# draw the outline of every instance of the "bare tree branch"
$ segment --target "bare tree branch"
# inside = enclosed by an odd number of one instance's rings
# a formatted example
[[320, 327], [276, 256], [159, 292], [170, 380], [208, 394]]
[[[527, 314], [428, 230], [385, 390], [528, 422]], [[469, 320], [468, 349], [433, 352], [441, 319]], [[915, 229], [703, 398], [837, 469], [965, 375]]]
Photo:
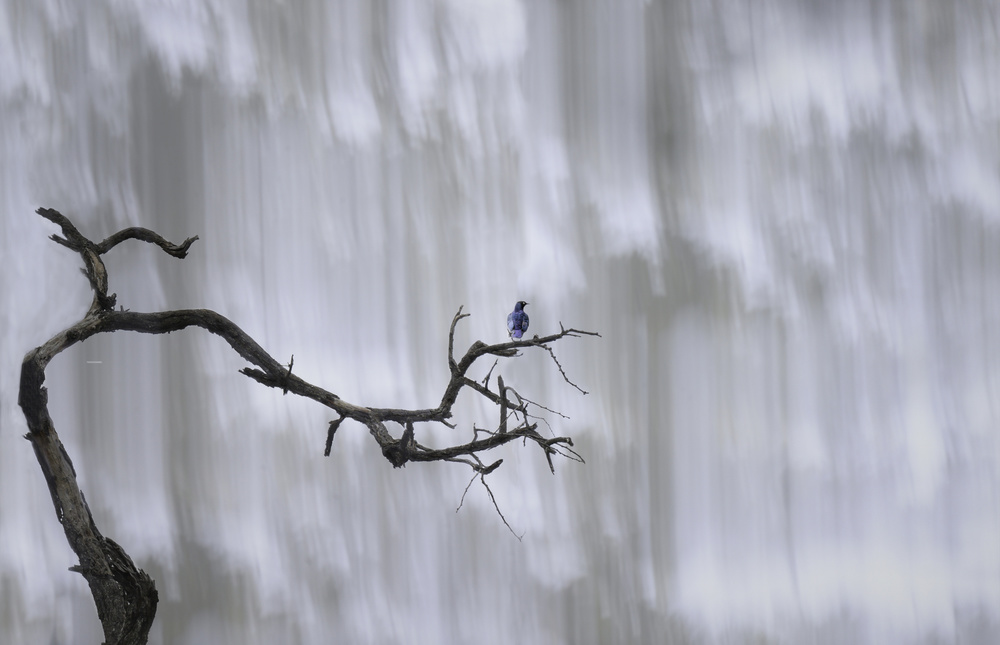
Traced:
[[488, 388], [490, 378], [494, 369], [496, 368], [499, 363], [499, 359], [496, 359], [484, 378], [483, 377], [482, 384], [483, 386]]
[[329, 422], [328, 433], [324, 452], [324, 456], [329, 456], [331, 452], [333, 439], [335, 434], [345, 417], [341, 416], [339, 419]]
[[498, 388], [500, 403], [500, 411], [499, 434], [506, 434], [507, 430], [507, 411], [508, 405], [506, 397], [506, 389], [503, 381], [502, 376], [498, 375]]
[[174, 257], [181, 259], [185, 258], [190, 247], [200, 237], [194, 236], [189, 238], [179, 245], [172, 244], [151, 230], [139, 227], [132, 227], [118, 232], [99, 243], [95, 245], [98, 254], [104, 254], [119, 243], [129, 239], [135, 239], [157, 245], [165, 252]]
[[454, 334], [456, 325], [461, 319], [469, 316], [471, 314], [462, 314], [462, 310], [464, 306], [460, 306], [458, 311], [454, 317], [450, 327], [449, 335], [448, 352], [449, 366], [452, 373], [454, 373], [458, 368], [454, 358]]
[[84, 249], [88, 249], [101, 256], [118, 244], [129, 239], [135, 239], [158, 245], [165, 252], [172, 256], [182, 259], [186, 257], [188, 249], [200, 237], [196, 236], [187, 239], [180, 245], [175, 245], [169, 242], [156, 233], [148, 229], [137, 227], [128, 228], [116, 233], [99, 243], [94, 243], [80, 233], [69, 219], [54, 209], [40, 208], [35, 212], [60, 226], [63, 231], [64, 239], [54, 235], [50, 239], [81, 253]]
[[[553, 473], [553, 454], [583, 462], [569, 437], [544, 438], [537, 432], [526, 407], [531, 404], [550, 412], [555, 412], [524, 398], [498, 374], [496, 392], [489, 388], [490, 377], [502, 358], [520, 357], [520, 351], [538, 347], [548, 351], [566, 382], [585, 394], [567, 375], [548, 344], [566, 337], [600, 336], [596, 333], [560, 326], [559, 334], [494, 344], [475, 341], [458, 361], [454, 357], [454, 340], [457, 323], [470, 315], [459, 308], [450, 325], [448, 343], [449, 380], [437, 407], [413, 410], [369, 407], [354, 404], [293, 374], [294, 355], [286, 366], [279, 363], [231, 320], [207, 308], [145, 313], [114, 309], [117, 296], [108, 293], [108, 275], [101, 256], [125, 240], [134, 239], [154, 244], [173, 257], [184, 258], [197, 235], [176, 246], [148, 229], [134, 227], [117, 232], [98, 244], [84, 237], [68, 218], [53, 209], [39, 208], [36, 213], [59, 226], [63, 234], [50, 236], [55, 242], [80, 254], [84, 262], [83, 272], [96, 295], [85, 317], [26, 354], [22, 363], [19, 398], [29, 431], [25, 438], [30, 441], [49, 488], [56, 514], [80, 563], [71, 569], [83, 575], [91, 588], [108, 645], [145, 643], [156, 611], [157, 593], [152, 579], [137, 567], [118, 544], [100, 534], [77, 480], [72, 463], [57, 434], [47, 407], [47, 389], [43, 386], [47, 364], [60, 352], [97, 334], [124, 330], [157, 335], [197, 326], [224, 339], [250, 365], [239, 371], [261, 384], [314, 400], [336, 412], [339, 417], [328, 425], [324, 454], [331, 453], [334, 436], [346, 418], [366, 426], [388, 461], [398, 468], [409, 462], [448, 461], [470, 466], [483, 484], [504, 524], [520, 540], [501, 512], [485, 478], [504, 462], [501, 458], [486, 466], [478, 455], [516, 440], [531, 441], [541, 448]], [[433, 449], [416, 442], [416, 423], [436, 422], [453, 429], [452, 409], [464, 387], [500, 406], [497, 431], [482, 430], [474, 425], [472, 442]], [[481, 383], [466, 376], [472, 366], [483, 356], [498, 357]], [[391, 421], [405, 427], [400, 439], [394, 438], [385, 425]], [[522, 417], [516, 428], [509, 429], [510, 416]]]

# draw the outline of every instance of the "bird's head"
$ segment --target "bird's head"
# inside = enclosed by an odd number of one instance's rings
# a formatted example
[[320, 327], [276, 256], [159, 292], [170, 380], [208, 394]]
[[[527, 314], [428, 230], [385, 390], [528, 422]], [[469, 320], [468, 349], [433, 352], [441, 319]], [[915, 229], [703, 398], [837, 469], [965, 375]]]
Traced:
[[515, 310], [519, 311], [523, 311], [523, 308], [530, 303], [528, 303], [524, 301], [518, 301], [515, 306]]

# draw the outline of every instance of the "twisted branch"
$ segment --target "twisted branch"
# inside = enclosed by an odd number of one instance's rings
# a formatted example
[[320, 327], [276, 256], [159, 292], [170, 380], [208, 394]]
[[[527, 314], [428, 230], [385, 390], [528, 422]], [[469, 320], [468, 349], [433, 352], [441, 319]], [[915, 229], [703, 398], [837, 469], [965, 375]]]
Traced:
[[[414, 410], [369, 407], [354, 404], [293, 374], [294, 355], [287, 365], [280, 364], [234, 322], [210, 309], [193, 309], [146, 313], [114, 309], [117, 295], [108, 293], [108, 275], [101, 256], [125, 240], [134, 239], [154, 244], [173, 257], [184, 258], [197, 235], [176, 246], [149, 229], [134, 227], [117, 232], [98, 244], [83, 236], [68, 218], [53, 209], [39, 208], [37, 214], [61, 227], [62, 235], [51, 235], [52, 240], [80, 254], [84, 262], [83, 272], [96, 295], [85, 317], [26, 354], [22, 363], [19, 398], [29, 431], [27, 435], [46, 480], [58, 519], [80, 563], [71, 569], [83, 575], [90, 586], [108, 645], [145, 643], [156, 611], [157, 593], [152, 579], [136, 566], [120, 546], [100, 533], [77, 481], [72, 462], [58, 436], [47, 408], [47, 389], [43, 386], [47, 364], [60, 352], [99, 333], [122, 331], [161, 334], [197, 326], [224, 339], [249, 365], [240, 372], [263, 385], [314, 400], [336, 412], [339, 417], [328, 425], [324, 454], [330, 455], [334, 436], [346, 418], [366, 426], [388, 461], [398, 468], [409, 462], [449, 461], [470, 466], [486, 488], [497, 511], [513, 534], [484, 478], [503, 463], [502, 458], [486, 466], [478, 455], [519, 439], [536, 443], [542, 450], [553, 473], [553, 454], [583, 462], [570, 437], [543, 438], [536, 430], [538, 424], [529, 422], [528, 405], [555, 412], [522, 397], [497, 374], [497, 391], [490, 390], [490, 378], [500, 359], [520, 356], [519, 351], [538, 347], [547, 350], [566, 382], [585, 394], [567, 375], [548, 344], [566, 337], [596, 336], [600, 334], [560, 326], [559, 334], [494, 344], [475, 341], [458, 361], [453, 354], [457, 323], [470, 315], [461, 306], [450, 324], [448, 343], [449, 378], [438, 407]], [[474, 427], [472, 442], [440, 448], [425, 447], [416, 441], [415, 423], [436, 422], [455, 429], [456, 425], [448, 421], [458, 397], [465, 386], [501, 408], [496, 432]], [[483, 356], [498, 357], [481, 383], [466, 376], [471, 368]], [[400, 439], [393, 438], [385, 423], [396, 422], [405, 427]], [[522, 419], [514, 429], [508, 429], [510, 413]]]

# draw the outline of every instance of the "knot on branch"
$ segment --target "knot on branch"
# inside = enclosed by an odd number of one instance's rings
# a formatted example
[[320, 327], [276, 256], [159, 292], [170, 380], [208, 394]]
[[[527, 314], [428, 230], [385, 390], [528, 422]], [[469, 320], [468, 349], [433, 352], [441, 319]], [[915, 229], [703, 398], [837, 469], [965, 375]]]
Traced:
[[93, 312], [97, 311], [104, 312], [113, 311], [116, 303], [117, 294], [113, 293], [109, 295], [105, 292], [97, 291], [90, 311]]
[[414, 430], [412, 422], [407, 422], [405, 431], [399, 441], [382, 446], [382, 452], [384, 457], [396, 468], [402, 467], [410, 458], [411, 450], [411, 446], [413, 442]]

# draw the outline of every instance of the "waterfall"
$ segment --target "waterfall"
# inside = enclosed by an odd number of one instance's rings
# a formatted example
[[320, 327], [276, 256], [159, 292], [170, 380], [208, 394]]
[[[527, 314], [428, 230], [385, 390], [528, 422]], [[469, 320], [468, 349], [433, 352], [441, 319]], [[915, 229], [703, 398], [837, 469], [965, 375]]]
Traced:
[[[174, 242], [200, 236], [184, 261], [134, 241], [107, 254], [112, 292], [133, 312], [204, 306], [230, 318], [298, 375], [356, 404], [413, 408], [436, 406], [448, 377], [448, 327], [459, 306], [472, 315], [457, 326], [456, 349], [506, 339], [505, 318], [517, 299], [530, 302], [531, 333], [552, 333], [563, 325], [599, 331], [601, 339], [566, 339], [553, 347], [566, 374], [590, 395], [572, 389], [546, 352], [527, 352], [496, 367], [510, 385], [553, 410], [539, 430], [572, 437], [586, 464], [558, 460], [554, 477], [539, 450], [513, 443], [495, 453], [505, 464], [487, 478], [514, 538], [481, 485], [472, 485], [456, 514], [472, 472], [457, 463], [390, 467], [364, 427], [346, 421], [323, 458], [329, 410], [253, 383], [237, 372], [245, 364], [221, 339], [195, 329], [157, 337], [120, 333], [98, 336], [57, 356], [46, 372], [51, 411], [99, 527], [155, 579], [161, 597], [151, 643], [994, 643], [1000, 638], [1000, 11], [993, 2], [626, 1], [148, 2], [1, 2], [0, 22], [0, 244], [5, 272], [0, 289], [0, 642], [101, 642], [99, 622], [33, 456], [16, 396], [22, 355], [82, 317], [92, 299], [77, 256], [46, 238], [57, 230], [32, 212], [40, 205], [60, 209], [94, 240], [129, 226], [146, 226]], [[418, 439], [429, 446], [460, 442], [494, 421], [495, 410], [465, 394], [452, 428], [418, 427]]]

